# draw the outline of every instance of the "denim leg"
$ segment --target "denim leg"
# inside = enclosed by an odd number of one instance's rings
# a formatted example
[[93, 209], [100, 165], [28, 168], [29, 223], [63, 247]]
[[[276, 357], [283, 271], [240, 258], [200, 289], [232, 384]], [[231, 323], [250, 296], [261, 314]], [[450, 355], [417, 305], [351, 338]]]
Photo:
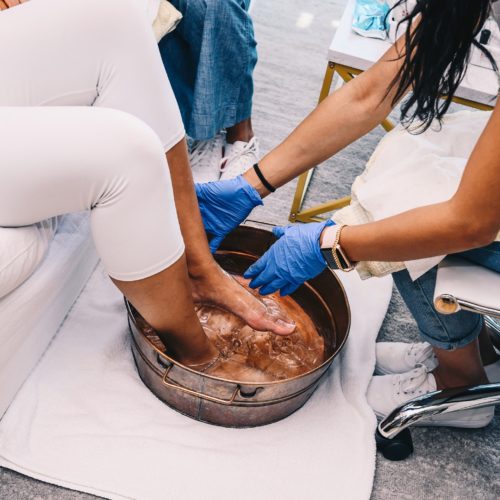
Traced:
[[449, 350], [463, 347], [477, 338], [481, 330], [483, 323], [482, 317], [474, 313], [463, 311], [450, 315], [442, 315], [435, 310], [433, 302], [437, 271], [437, 267], [435, 267], [413, 282], [408, 272], [404, 270], [393, 274], [394, 281], [406, 304], [416, 321], [423, 339], [436, 347]]
[[[435, 310], [433, 302], [437, 271], [437, 267], [432, 269], [415, 281], [411, 280], [409, 273], [405, 270], [393, 274], [394, 281], [405, 302], [417, 323], [422, 337], [435, 347], [446, 349], [454, 349], [465, 346], [475, 339], [480, 333], [483, 323], [482, 317], [474, 313], [463, 311], [450, 315], [442, 315]], [[477, 264], [495, 271], [500, 272], [500, 242], [496, 242], [486, 247], [471, 250], [456, 254]]]
[[184, 15], [176, 30], [164, 37], [159, 46], [163, 61], [180, 107], [186, 131], [192, 138], [200, 140], [212, 138], [221, 130], [249, 118], [251, 114], [253, 91], [253, 70], [257, 61], [257, 53], [252, 21], [247, 11], [249, 0], [171, 0], [172, 4]]
[[495, 242], [485, 247], [479, 248], [471, 250], [457, 254], [459, 256], [489, 269], [500, 273], [500, 242]]

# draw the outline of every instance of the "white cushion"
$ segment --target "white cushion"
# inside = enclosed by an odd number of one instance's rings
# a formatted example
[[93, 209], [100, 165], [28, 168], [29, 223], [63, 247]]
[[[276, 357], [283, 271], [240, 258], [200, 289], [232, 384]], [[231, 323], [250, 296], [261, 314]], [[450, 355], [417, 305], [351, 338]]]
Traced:
[[46, 255], [57, 228], [57, 218], [53, 218], [33, 225], [21, 227], [11, 228], [0, 227], [0, 299], [15, 289], [27, 279], [31, 276]]

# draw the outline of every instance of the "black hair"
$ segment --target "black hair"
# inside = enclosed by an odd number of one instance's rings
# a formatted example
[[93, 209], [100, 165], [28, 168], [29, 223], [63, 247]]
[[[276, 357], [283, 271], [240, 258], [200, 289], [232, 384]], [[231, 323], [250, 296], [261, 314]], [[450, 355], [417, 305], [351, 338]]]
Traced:
[[[490, 13], [490, 0], [417, 0], [417, 4], [411, 13], [399, 23], [408, 22], [402, 54], [403, 64], [388, 90], [396, 89], [393, 105], [403, 98], [408, 90], [413, 90], [401, 105], [401, 122], [408, 127], [415, 122], [420, 122], [415, 131], [424, 132], [436, 118], [440, 124], [451, 103], [453, 97], [465, 74], [472, 47], [476, 46], [485, 53], [495, 70], [496, 65], [491, 55], [476, 39]], [[405, 3], [406, 0], [399, 0], [393, 8]], [[413, 27], [411, 23], [416, 19]]]

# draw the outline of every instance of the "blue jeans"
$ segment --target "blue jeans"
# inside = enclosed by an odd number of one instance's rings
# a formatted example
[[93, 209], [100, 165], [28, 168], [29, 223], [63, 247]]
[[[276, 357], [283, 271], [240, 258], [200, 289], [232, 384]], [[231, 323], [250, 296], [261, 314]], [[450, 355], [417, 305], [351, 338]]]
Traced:
[[163, 61], [179, 105], [187, 134], [194, 139], [201, 140], [213, 138], [220, 130], [235, 125], [251, 116], [253, 89], [253, 70], [257, 61], [256, 43], [251, 19], [247, 11], [251, 0], [169, 0], [183, 14], [183, 18], [175, 30], [162, 39], [159, 45]]
[[[415, 281], [411, 280], [409, 273], [405, 270], [393, 274], [394, 281], [405, 302], [416, 321], [423, 339], [436, 347], [449, 350], [463, 347], [477, 338], [483, 326], [483, 320], [482, 316], [471, 312], [463, 311], [450, 315], [442, 315], [435, 310], [433, 302], [437, 271], [437, 266]], [[464, 252], [457, 255], [484, 267], [488, 268], [500, 273], [500, 242], [495, 242], [489, 246]]]

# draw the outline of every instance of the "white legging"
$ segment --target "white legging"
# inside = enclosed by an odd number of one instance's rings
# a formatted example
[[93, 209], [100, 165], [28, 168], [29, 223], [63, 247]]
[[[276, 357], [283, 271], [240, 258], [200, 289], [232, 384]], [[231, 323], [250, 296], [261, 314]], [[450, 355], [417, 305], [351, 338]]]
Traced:
[[90, 209], [94, 241], [107, 271], [113, 278], [128, 281], [149, 277], [172, 264], [183, 254], [184, 246], [176, 215], [172, 189], [165, 153], [185, 136], [177, 104], [162, 64], [149, 22], [137, 0], [33, 0], [20, 6], [0, 12], [0, 226], [19, 226], [32, 224], [57, 215]]

